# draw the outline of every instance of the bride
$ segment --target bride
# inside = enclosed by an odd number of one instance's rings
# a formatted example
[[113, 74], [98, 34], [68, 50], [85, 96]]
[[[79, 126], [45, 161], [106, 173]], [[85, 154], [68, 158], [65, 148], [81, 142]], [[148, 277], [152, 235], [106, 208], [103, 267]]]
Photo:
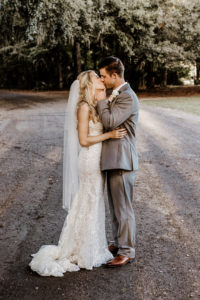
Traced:
[[53, 276], [60, 277], [67, 271], [77, 271], [81, 268], [90, 270], [94, 267], [101, 266], [114, 257], [108, 249], [105, 230], [104, 178], [104, 174], [100, 170], [100, 159], [102, 142], [108, 139], [123, 138], [126, 133], [125, 129], [116, 129], [103, 134], [103, 126], [99, 119], [96, 110], [96, 99], [100, 93], [105, 93], [105, 87], [96, 73], [92, 69], [79, 74], [76, 80], [71, 85], [67, 108], [68, 108], [68, 115], [65, 121], [64, 153], [63, 174], [63, 208], [67, 210], [68, 214], [66, 218], [59, 238], [58, 245], [45, 245], [41, 246], [38, 252], [31, 255], [33, 257], [29, 265], [33, 271], [37, 272], [40, 276]]

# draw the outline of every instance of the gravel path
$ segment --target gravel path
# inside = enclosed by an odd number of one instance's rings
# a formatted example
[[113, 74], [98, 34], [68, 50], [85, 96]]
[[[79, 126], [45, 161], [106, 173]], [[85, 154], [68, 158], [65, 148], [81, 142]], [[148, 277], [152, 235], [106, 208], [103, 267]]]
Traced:
[[[13, 299], [45, 299], [100, 300], [109, 299], [152, 300], [156, 299], [177, 300], [200, 299], [199, 256], [200, 237], [199, 233], [200, 221], [200, 205], [199, 201], [200, 189], [199, 175], [200, 171], [199, 161], [200, 145], [200, 117], [174, 110], [147, 106], [142, 102], [137, 133], [137, 142], [140, 159], [140, 168], [138, 172], [135, 188], [135, 199], [134, 204], [137, 226], [137, 237], [136, 258], [135, 262], [120, 269], [106, 269], [102, 267], [89, 271], [84, 270], [74, 273], [66, 273], [63, 278], [46, 277], [40, 277], [29, 269], [30, 254], [36, 252], [42, 244], [56, 244], [65, 218], [65, 211], [61, 208], [62, 186], [63, 124], [67, 93], [38, 94], [0, 91], [0, 130], [1, 134], [0, 147], [1, 178], [0, 183], [1, 192], [0, 207], [0, 278], [1, 282], [0, 291], [0, 299], [6, 300]], [[109, 240], [111, 234], [111, 229], [108, 208], [107, 210], [107, 235]]]

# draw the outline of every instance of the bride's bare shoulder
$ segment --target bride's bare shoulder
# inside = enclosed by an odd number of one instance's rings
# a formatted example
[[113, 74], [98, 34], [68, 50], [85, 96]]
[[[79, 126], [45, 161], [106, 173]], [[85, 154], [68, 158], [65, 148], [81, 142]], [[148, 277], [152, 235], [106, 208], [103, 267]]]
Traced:
[[90, 110], [88, 105], [87, 102], [81, 101], [78, 106], [77, 113], [77, 119], [80, 121], [84, 120], [88, 120], [90, 117]]
[[88, 121], [93, 120], [91, 108], [87, 102], [86, 101], [83, 101], [79, 102], [77, 113], [77, 117], [79, 121], [81, 117], [82, 119], [82, 117], [88, 120]]
[[79, 102], [78, 106], [78, 110], [81, 111], [89, 111], [89, 106], [87, 102], [86, 101], [82, 101], [80, 102]]

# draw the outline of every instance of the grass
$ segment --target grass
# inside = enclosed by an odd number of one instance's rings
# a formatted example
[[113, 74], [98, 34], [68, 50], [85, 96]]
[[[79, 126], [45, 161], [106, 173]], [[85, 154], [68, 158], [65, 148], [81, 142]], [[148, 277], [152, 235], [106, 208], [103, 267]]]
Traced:
[[200, 115], [200, 97], [198, 96], [192, 96], [190, 97], [169, 97], [157, 98], [141, 99], [141, 103], [143, 103], [146, 105], [154, 106], [158, 107], [169, 108], [175, 109], [195, 114]]

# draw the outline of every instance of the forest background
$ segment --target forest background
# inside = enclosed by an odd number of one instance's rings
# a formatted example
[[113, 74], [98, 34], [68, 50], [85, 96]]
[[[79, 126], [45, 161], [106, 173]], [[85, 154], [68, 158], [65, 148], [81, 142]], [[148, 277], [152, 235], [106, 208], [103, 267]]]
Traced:
[[62, 89], [68, 88], [72, 82], [81, 71], [88, 69], [98, 70], [97, 66], [99, 61], [105, 56], [112, 55], [119, 57], [124, 62], [126, 70], [125, 76], [134, 89], [150, 89], [156, 86], [177, 85], [182, 84], [181, 78], [189, 78], [190, 66], [195, 67], [194, 84], [200, 84], [200, 11], [199, 0], [178, 0], [174, 1], [168, 0], [83, 0], [72, 1], [68, 0], [30, 0], [26, 1], [14, 0], [0, 0], [0, 88], [12, 88], [41, 90]]

